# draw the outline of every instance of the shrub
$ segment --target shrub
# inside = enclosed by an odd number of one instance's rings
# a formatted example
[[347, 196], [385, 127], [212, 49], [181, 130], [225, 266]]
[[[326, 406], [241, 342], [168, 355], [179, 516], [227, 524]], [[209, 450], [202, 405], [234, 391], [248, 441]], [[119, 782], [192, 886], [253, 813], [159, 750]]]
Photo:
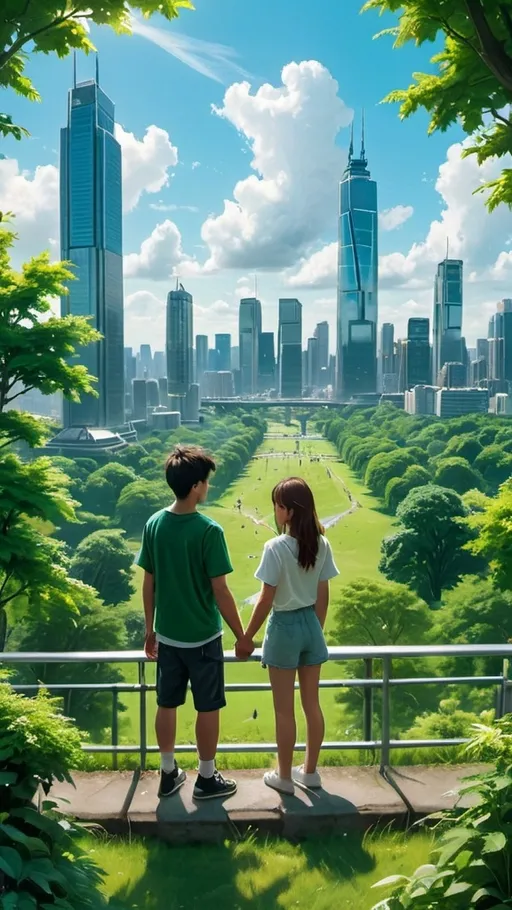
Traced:
[[469, 756], [480, 761], [486, 759], [496, 763], [496, 769], [469, 779], [461, 789], [460, 796], [471, 796], [473, 806], [461, 813], [460, 807], [437, 814], [441, 835], [432, 854], [432, 862], [418, 868], [411, 877], [392, 875], [375, 886], [397, 886], [392, 895], [376, 905], [372, 910], [455, 910], [475, 906], [484, 910], [496, 910], [510, 906], [512, 894], [510, 871], [512, 864], [512, 839], [510, 835], [512, 795], [512, 720], [510, 715], [489, 727], [479, 726], [468, 751]]
[[85, 854], [77, 844], [76, 829], [64, 821], [54, 802], [42, 800], [40, 807], [33, 802], [39, 788], [47, 795], [54, 779], [73, 783], [69, 769], [81, 765], [82, 757], [80, 732], [58, 712], [56, 700], [42, 693], [32, 700], [16, 694], [7, 684], [1, 684], [0, 690], [0, 906], [6, 910], [49, 910], [60, 907], [69, 910], [99, 910], [106, 905], [99, 889], [104, 873]]

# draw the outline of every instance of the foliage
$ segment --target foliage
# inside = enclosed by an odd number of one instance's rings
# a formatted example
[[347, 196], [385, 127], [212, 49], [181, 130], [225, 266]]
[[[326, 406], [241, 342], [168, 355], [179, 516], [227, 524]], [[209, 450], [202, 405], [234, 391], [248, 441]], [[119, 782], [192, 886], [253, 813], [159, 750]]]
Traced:
[[404, 738], [430, 740], [466, 739], [471, 736], [476, 723], [483, 719], [473, 712], [462, 710], [458, 698], [451, 697], [440, 701], [437, 711], [422, 714], [416, 718], [414, 724], [407, 732]]
[[[397, 49], [410, 42], [420, 46], [427, 42], [442, 42], [441, 48], [432, 59], [436, 72], [413, 74], [414, 82], [405, 90], [392, 91], [385, 100], [400, 103], [400, 116], [403, 120], [423, 107], [430, 116], [429, 133], [445, 129], [458, 122], [474, 142], [465, 145], [464, 155], [475, 154], [480, 165], [493, 157], [506, 158], [512, 147], [512, 122], [506, 112], [512, 92], [512, 0], [383, 0], [368, 0], [362, 9], [398, 12], [398, 24], [380, 34], [393, 35]], [[486, 204], [491, 211], [502, 203], [512, 206], [512, 169], [504, 167], [499, 179], [476, 190], [491, 189]]]
[[168, 487], [163, 483], [157, 484], [141, 479], [128, 484], [121, 493], [116, 508], [116, 520], [120, 527], [124, 529], [129, 537], [139, 536], [145, 524], [151, 515], [170, 502], [172, 495]]
[[39, 806], [34, 802], [39, 786], [47, 796], [54, 779], [72, 783], [70, 769], [80, 767], [83, 758], [80, 733], [59, 713], [57, 702], [42, 692], [34, 699], [15, 694], [5, 682], [0, 688], [0, 905], [7, 910], [49, 910], [60, 907], [70, 910], [98, 910], [106, 905], [100, 891], [102, 872], [77, 845], [73, 829], [56, 810], [56, 803], [44, 800]]
[[[68, 581], [77, 613], [71, 614], [66, 604], [53, 602], [50, 623], [27, 613], [15, 627], [9, 642], [14, 650], [32, 652], [58, 651], [67, 652], [79, 651], [122, 650], [126, 647], [126, 634], [121, 611], [106, 609], [99, 599], [95, 590], [74, 579]], [[106, 664], [80, 664], [64, 662], [44, 664], [22, 665], [16, 673], [15, 681], [28, 684], [41, 683], [104, 683], [121, 682], [124, 678], [119, 668]], [[80, 725], [101, 737], [104, 728], [110, 726], [112, 701], [110, 692], [70, 691], [64, 694], [64, 707], [66, 715], [74, 717]]]
[[483, 479], [479, 472], [463, 457], [444, 457], [446, 451], [437, 463], [433, 482], [441, 487], [445, 487], [462, 495], [472, 489], [482, 490], [484, 484]]
[[390, 479], [402, 476], [405, 472], [407, 468], [415, 463], [414, 457], [405, 450], [396, 450], [398, 451], [380, 453], [374, 456], [370, 461], [367, 468], [365, 478], [365, 482], [376, 495], [383, 497], [385, 493], [386, 486]]
[[500, 446], [494, 443], [483, 448], [474, 462], [474, 466], [483, 476], [485, 481], [495, 490], [512, 475], [512, 455], [507, 452]]
[[460, 910], [472, 906], [495, 910], [510, 906], [512, 895], [510, 872], [512, 861], [511, 815], [512, 795], [512, 773], [510, 741], [510, 716], [495, 723], [493, 727], [480, 727], [469, 751], [471, 757], [482, 760], [483, 755], [496, 763], [496, 769], [469, 779], [460, 790], [460, 797], [469, 798], [472, 807], [461, 812], [459, 807], [439, 813], [437, 817], [441, 831], [431, 858], [432, 862], [417, 869], [411, 877], [391, 875], [374, 886], [395, 886], [393, 894], [376, 905], [372, 910]]
[[[56, 0], [47, 0], [43, 5], [40, 1], [35, 7], [24, 0], [7, 0], [7, 6], [2, 9], [3, 15], [0, 21], [1, 48], [0, 53], [0, 88], [9, 88], [31, 101], [39, 100], [39, 95], [30, 78], [25, 74], [26, 50], [28, 46], [31, 53], [55, 54], [60, 58], [65, 57], [74, 49], [88, 53], [94, 49], [89, 34], [88, 22], [110, 26], [115, 32], [129, 34], [131, 30], [130, 8], [142, 12], [146, 18], [157, 12], [170, 21], [178, 15], [180, 8], [194, 8], [189, 0], [135, 0], [129, 4], [124, 0], [93, 0], [84, 7], [69, 0], [61, 4]], [[28, 134], [24, 128], [14, 124], [11, 117], [6, 114], [0, 114], [0, 135], [11, 135], [17, 140]]]
[[343, 587], [337, 600], [333, 633], [333, 639], [348, 645], [376, 645], [374, 646], [414, 643], [423, 640], [432, 623], [430, 612], [424, 601], [403, 585], [387, 581], [381, 582], [359, 579]]
[[503, 590], [512, 590], [512, 479], [500, 487], [499, 494], [495, 499], [491, 499], [482, 512], [476, 512], [468, 517], [466, 523], [469, 528], [475, 532], [467, 547], [472, 553], [488, 560], [492, 576], [496, 585]]
[[121, 492], [130, 483], [137, 479], [137, 475], [133, 469], [125, 465], [114, 462], [111, 462], [99, 468], [89, 475], [79, 497], [85, 511], [112, 516], [114, 514], [116, 505]]
[[441, 600], [442, 592], [455, 586], [463, 575], [477, 572], [482, 564], [465, 549], [466, 544], [473, 539], [473, 531], [461, 521], [468, 513], [460, 497], [453, 491], [429, 484], [412, 490], [398, 508], [397, 515], [401, 528], [396, 534], [385, 539], [382, 544], [382, 556], [379, 568], [390, 579], [410, 586], [430, 603], [436, 603]]
[[448, 441], [444, 453], [445, 457], [459, 457], [465, 459], [472, 465], [482, 450], [482, 445], [476, 437], [471, 433], [461, 435], [454, 436]]
[[78, 546], [70, 564], [70, 574], [95, 589], [106, 605], [114, 605], [128, 601], [135, 591], [132, 578], [133, 555], [123, 536], [124, 532], [119, 530], [98, 530], [82, 540]]
[[112, 523], [111, 518], [103, 515], [89, 513], [87, 512], [77, 511], [75, 514], [76, 520], [67, 522], [60, 522], [55, 532], [60, 539], [65, 542], [70, 549], [74, 550], [83, 539], [96, 531], [110, 528]]
[[431, 479], [427, 470], [423, 467], [419, 465], [412, 465], [407, 468], [403, 477], [394, 477], [386, 484], [384, 500], [387, 508], [394, 512], [412, 489], [428, 484]]

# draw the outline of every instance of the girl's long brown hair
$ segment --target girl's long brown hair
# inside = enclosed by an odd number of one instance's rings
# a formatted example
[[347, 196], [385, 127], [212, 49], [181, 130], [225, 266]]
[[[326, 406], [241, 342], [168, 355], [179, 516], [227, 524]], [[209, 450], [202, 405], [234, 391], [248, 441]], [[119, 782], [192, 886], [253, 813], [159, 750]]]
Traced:
[[307, 570], [315, 566], [319, 548], [319, 537], [324, 534], [324, 528], [320, 523], [316, 511], [313, 494], [309, 486], [301, 477], [290, 477], [279, 482], [272, 491], [272, 503], [293, 512], [289, 526], [289, 534], [298, 541], [298, 561], [300, 566]]

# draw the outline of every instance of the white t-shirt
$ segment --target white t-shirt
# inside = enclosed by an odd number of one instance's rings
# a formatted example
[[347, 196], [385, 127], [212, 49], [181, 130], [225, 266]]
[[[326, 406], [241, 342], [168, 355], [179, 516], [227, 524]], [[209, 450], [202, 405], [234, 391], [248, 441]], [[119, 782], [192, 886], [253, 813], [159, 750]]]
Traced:
[[306, 570], [298, 564], [298, 541], [286, 534], [272, 539], [265, 544], [261, 561], [255, 575], [258, 580], [277, 588], [273, 603], [273, 610], [278, 611], [294, 610], [315, 605], [317, 598], [318, 583], [336, 577], [339, 572], [334, 562], [331, 547], [325, 536], [319, 536], [319, 548], [315, 566]]

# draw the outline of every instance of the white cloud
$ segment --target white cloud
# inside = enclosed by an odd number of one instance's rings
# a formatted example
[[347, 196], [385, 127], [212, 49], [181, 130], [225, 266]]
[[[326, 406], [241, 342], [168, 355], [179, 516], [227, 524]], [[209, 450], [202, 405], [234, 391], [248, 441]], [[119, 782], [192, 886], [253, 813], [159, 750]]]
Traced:
[[59, 229], [58, 205], [59, 176], [57, 167], [50, 165], [38, 166], [34, 172], [22, 171], [16, 159], [0, 159], [0, 211], [13, 212], [15, 216], [14, 227], [20, 238], [17, 248], [24, 259], [49, 247], [50, 237], [57, 237]]
[[[22, 170], [16, 159], [0, 158], [0, 211], [12, 211], [15, 216], [15, 228], [20, 238], [18, 247], [21, 258], [26, 258], [50, 247], [59, 256], [59, 195], [59, 169], [54, 165], [44, 165], [36, 167], [35, 171]], [[143, 193], [156, 193], [169, 183], [168, 169], [177, 163], [178, 154], [166, 131], [153, 125], [148, 127], [141, 141], [116, 123], [116, 137], [121, 144], [123, 165], [123, 210], [130, 211], [137, 205]]]
[[298, 288], [317, 287], [331, 287], [336, 284], [337, 265], [338, 245], [336, 241], [326, 245], [308, 257], [303, 257], [293, 273], [290, 271], [285, 277], [285, 281], [289, 286]]
[[384, 231], [392, 231], [396, 229], [406, 222], [413, 214], [414, 210], [412, 206], [398, 205], [392, 208], [386, 209], [379, 213], [379, 228]]
[[197, 206], [190, 205], [167, 204], [160, 202], [156, 203], [150, 203], [149, 208], [156, 211], [164, 212], [185, 211], [193, 213], [197, 213], [199, 210]]
[[178, 149], [171, 143], [168, 133], [164, 130], [154, 125], [148, 127], [142, 140], [137, 139], [133, 133], [125, 131], [121, 125], [115, 124], [115, 135], [122, 148], [123, 182], [123, 211], [131, 211], [138, 203], [143, 193], [156, 193], [169, 183], [168, 169], [175, 166], [178, 161]]
[[146, 290], [139, 290], [125, 297], [124, 311], [125, 315], [124, 327], [125, 341], [126, 346], [132, 346], [138, 349], [141, 343], [151, 343], [158, 350], [165, 349], [165, 337], [166, 305], [165, 300], [160, 299], [152, 293]]
[[127, 278], [142, 277], [155, 281], [164, 280], [178, 273], [182, 276], [186, 275], [197, 274], [199, 267], [196, 261], [183, 252], [181, 234], [175, 223], [167, 219], [156, 226], [150, 236], [143, 241], [139, 253], [131, 253], [124, 256], [124, 273]]
[[234, 84], [226, 91], [222, 108], [213, 108], [216, 114], [233, 124], [247, 142], [253, 155], [251, 164], [254, 173], [235, 184], [232, 200], [225, 200], [222, 214], [208, 218], [202, 229], [202, 238], [210, 249], [209, 268], [284, 268], [292, 265], [325, 230], [336, 222], [337, 186], [346, 158], [335, 142], [339, 131], [350, 123], [352, 114], [338, 95], [338, 84], [326, 68], [315, 60], [285, 65], [282, 74], [282, 84], [277, 87], [265, 84], [252, 94], [249, 82]]
[[142, 37], [154, 44], [199, 73], [215, 81], [224, 83], [228, 75], [232, 77], [234, 73], [240, 76], [249, 75], [236, 61], [237, 54], [231, 47], [220, 44], [189, 37], [181, 33], [150, 25], [132, 16], [132, 29], [133, 33]]

